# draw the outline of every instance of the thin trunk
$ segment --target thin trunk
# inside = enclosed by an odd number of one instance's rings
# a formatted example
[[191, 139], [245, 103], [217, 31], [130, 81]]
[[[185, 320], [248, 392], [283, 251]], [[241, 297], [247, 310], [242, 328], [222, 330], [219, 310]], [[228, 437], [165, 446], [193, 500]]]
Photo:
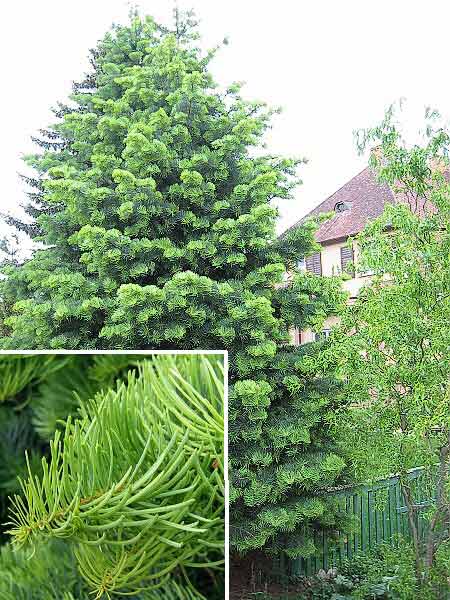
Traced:
[[406, 482], [400, 477], [400, 486], [406, 503], [408, 520], [412, 537], [415, 557], [415, 567], [417, 580], [420, 581], [422, 577], [422, 560], [419, 535], [418, 529], [416, 521], [417, 509], [416, 503], [414, 501], [409, 483], [409, 482], [406, 478]]
[[450, 445], [450, 433], [449, 431], [446, 445], [442, 447], [440, 451], [439, 474], [436, 490], [436, 505], [435, 512], [431, 521], [427, 537], [424, 565], [425, 569], [425, 579], [428, 579], [433, 562], [436, 549], [435, 532], [437, 526], [441, 524], [445, 515], [448, 511], [448, 500], [446, 494], [446, 483], [448, 479], [449, 471]]

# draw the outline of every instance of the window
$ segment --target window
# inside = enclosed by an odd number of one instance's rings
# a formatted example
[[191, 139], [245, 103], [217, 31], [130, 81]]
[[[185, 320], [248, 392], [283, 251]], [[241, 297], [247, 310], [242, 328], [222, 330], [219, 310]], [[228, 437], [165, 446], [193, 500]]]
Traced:
[[314, 341], [321, 341], [325, 340], [330, 336], [331, 330], [329, 329], [323, 329], [322, 331], [318, 332], [314, 332]]
[[347, 202], [339, 201], [341, 202], [336, 203], [334, 209], [336, 213], [340, 213], [350, 209], [351, 204]]
[[304, 257], [302, 257], [298, 260], [297, 265], [298, 270], [304, 272], [306, 269], [306, 262]]
[[307, 271], [315, 274], [320, 276], [322, 273], [321, 255], [320, 252], [307, 257], [306, 256], [305, 262]]
[[344, 246], [340, 248], [341, 272], [343, 273], [347, 273], [354, 277], [355, 275], [354, 267], [353, 263], [354, 259], [353, 247]]

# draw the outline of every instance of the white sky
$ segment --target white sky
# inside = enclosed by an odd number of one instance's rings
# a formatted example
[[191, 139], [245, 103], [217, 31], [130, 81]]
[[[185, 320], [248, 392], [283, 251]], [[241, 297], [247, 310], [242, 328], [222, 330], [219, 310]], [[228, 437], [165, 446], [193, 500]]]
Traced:
[[[250, 99], [260, 99], [284, 108], [283, 113], [275, 119], [267, 145], [272, 152], [309, 158], [309, 164], [300, 169], [304, 184], [297, 189], [295, 200], [281, 204], [280, 230], [290, 225], [365, 167], [365, 159], [357, 156], [352, 131], [377, 123], [390, 103], [404, 96], [408, 101], [408, 127], [422, 125], [423, 106], [430, 105], [448, 117], [450, 113], [449, 56], [448, 26], [450, 13], [448, 0], [371, 0], [309, 0], [178, 0], [181, 8], [194, 8], [201, 21], [202, 45], [209, 48], [227, 36], [230, 43], [213, 62], [213, 71], [218, 82], [225, 85], [232, 81], [245, 81], [244, 95]], [[79, 80], [88, 67], [87, 52], [113, 23], [126, 21], [129, 4], [123, 0], [38, 0], [17, 0], [3, 4], [1, 44], [3, 93], [0, 100], [2, 120], [1, 133], [2, 194], [0, 209], [16, 211], [23, 198], [23, 186], [16, 174], [23, 169], [19, 155], [35, 150], [29, 136], [54, 120], [49, 108], [59, 100], [64, 101], [70, 92], [72, 79]], [[167, 21], [173, 7], [173, 0], [140, 0], [141, 12], [152, 14], [158, 20]]]

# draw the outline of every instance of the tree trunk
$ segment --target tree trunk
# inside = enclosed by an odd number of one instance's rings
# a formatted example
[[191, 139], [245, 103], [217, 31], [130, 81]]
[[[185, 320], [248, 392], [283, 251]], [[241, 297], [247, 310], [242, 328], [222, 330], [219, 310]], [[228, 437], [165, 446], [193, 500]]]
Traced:
[[435, 554], [437, 547], [435, 531], [437, 526], [442, 523], [445, 515], [448, 511], [448, 501], [445, 489], [449, 474], [450, 442], [450, 430], [447, 436], [447, 443], [441, 447], [440, 453], [439, 470], [439, 475], [436, 487], [436, 505], [435, 512], [431, 521], [427, 537], [424, 564], [424, 577], [426, 581], [429, 577], [431, 568], [433, 564]]
[[422, 555], [418, 529], [416, 521], [417, 507], [412, 494], [408, 479], [405, 480], [400, 476], [400, 487], [406, 502], [408, 519], [413, 542], [415, 561], [415, 565], [416, 577], [419, 582], [422, 578], [422, 571], [423, 567], [422, 562]]

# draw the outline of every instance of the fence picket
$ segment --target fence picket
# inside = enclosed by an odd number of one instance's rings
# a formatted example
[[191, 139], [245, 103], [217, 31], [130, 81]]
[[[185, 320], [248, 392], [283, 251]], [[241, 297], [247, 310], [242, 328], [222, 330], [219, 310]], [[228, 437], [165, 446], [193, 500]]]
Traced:
[[[333, 495], [337, 496], [340, 508], [350, 516], [354, 517], [358, 525], [353, 533], [340, 534], [336, 543], [332, 534], [316, 532], [313, 539], [318, 552], [310, 557], [284, 561], [279, 559], [276, 564], [285, 570], [286, 575], [297, 576], [312, 575], [322, 569], [327, 570], [338, 565], [345, 558], [350, 558], [359, 551], [366, 551], [383, 541], [388, 542], [394, 539], [398, 533], [408, 538], [410, 534], [405, 502], [401, 489], [398, 475], [369, 485], [334, 491]], [[422, 476], [424, 470], [419, 468], [410, 472], [411, 488], [417, 501], [425, 505], [429, 503], [430, 491]], [[421, 536], [426, 530], [426, 520], [419, 513], [418, 526]]]

